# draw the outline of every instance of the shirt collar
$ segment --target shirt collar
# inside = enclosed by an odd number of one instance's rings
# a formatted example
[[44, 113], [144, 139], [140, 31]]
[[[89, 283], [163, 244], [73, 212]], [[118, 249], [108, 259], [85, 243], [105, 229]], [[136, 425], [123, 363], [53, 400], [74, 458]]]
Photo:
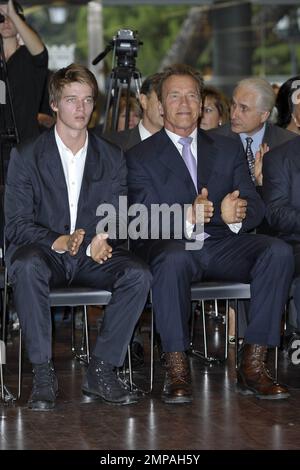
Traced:
[[[165, 128], [165, 131], [169, 137], [176, 146], [178, 145], [178, 141], [182, 136], [176, 134]], [[197, 136], [197, 126], [188, 137], [192, 137], [193, 141], [194, 142]]]
[[247, 137], [251, 137], [253, 139], [252, 148], [254, 149], [258, 149], [260, 144], [262, 143], [264, 134], [265, 133], [266, 123], [264, 123], [263, 127], [257, 132], [254, 134], [250, 136], [249, 135], [245, 133], [241, 133], [239, 134], [243, 144], [244, 148], [246, 148], [246, 139]]
[[151, 136], [152, 134], [146, 129], [142, 123], [142, 120], [141, 120], [138, 125], [138, 128], [140, 135], [142, 141]]
[[[60, 154], [62, 152], [60, 151], [65, 151], [72, 152], [64, 143], [60, 137], [55, 126], [54, 128], [55, 138]], [[82, 153], [87, 151], [88, 143], [88, 132], [86, 132], [86, 139], [84, 144], [82, 148], [77, 152], [75, 156]]]

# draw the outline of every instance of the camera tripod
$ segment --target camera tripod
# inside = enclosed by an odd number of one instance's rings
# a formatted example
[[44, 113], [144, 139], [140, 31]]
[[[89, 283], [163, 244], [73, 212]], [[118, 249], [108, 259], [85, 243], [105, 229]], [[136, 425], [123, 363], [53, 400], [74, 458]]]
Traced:
[[[107, 97], [105, 109], [105, 114], [103, 132], [109, 131], [117, 129], [118, 118], [119, 114], [119, 108], [121, 95], [125, 96], [126, 100], [125, 129], [128, 129], [130, 111], [130, 107], [129, 105], [132, 86], [131, 88], [132, 81], [134, 84], [135, 97], [139, 95], [141, 84], [141, 75], [139, 71], [133, 67], [125, 67], [117, 67], [112, 70], [110, 77]], [[110, 111], [112, 115], [110, 129], [109, 126], [109, 115]]]
[[[137, 32], [126, 29], [120, 29], [116, 35], [103, 52], [102, 52], [93, 60], [92, 64], [95, 65], [105, 57], [109, 51], [113, 50], [113, 66], [109, 81], [107, 97], [105, 108], [105, 115], [103, 128], [103, 132], [116, 130], [119, 114], [119, 107], [121, 95], [125, 96], [126, 101], [125, 128], [128, 129], [130, 110], [131, 83], [134, 82], [134, 88], [135, 96], [138, 97], [141, 85], [141, 75], [138, 69], [135, 68], [138, 50], [138, 46], [142, 44], [137, 37]], [[112, 117], [109, 123], [110, 112]]]

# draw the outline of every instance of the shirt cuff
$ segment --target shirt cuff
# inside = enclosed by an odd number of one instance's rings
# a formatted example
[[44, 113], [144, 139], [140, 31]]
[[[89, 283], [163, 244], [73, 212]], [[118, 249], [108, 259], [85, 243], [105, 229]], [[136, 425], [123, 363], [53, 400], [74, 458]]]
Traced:
[[186, 234], [188, 238], [191, 238], [194, 228], [194, 224], [190, 223], [187, 219], [186, 221]]
[[233, 232], [237, 234], [241, 230], [242, 226], [242, 222], [238, 223], [228, 224], [229, 229]]
[[62, 251], [56, 250], [53, 248], [54, 243], [51, 247], [51, 249], [57, 253], [58, 254], [62, 254], [66, 253], [66, 251]]

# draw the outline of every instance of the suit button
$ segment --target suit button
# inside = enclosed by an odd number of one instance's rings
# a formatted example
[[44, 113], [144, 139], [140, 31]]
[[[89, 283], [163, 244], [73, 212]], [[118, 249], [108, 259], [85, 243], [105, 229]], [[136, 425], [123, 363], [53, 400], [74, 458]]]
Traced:
[[66, 225], [64, 226], [65, 232], [69, 232], [70, 230], [70, 226], [68, 225]]

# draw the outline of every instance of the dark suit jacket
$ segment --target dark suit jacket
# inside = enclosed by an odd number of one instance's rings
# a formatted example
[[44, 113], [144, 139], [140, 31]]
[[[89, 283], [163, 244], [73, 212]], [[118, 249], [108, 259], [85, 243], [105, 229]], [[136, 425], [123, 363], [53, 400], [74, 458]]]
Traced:
[[[250, 177], [247, 164], [241, 143], [213, 133], [209, 135], [202, 130], [198, 130], [198, 139], [197, 143], [198, 155], [198, 194], [204, 186], [208, 189], [208, 197], [214, 204], [214, 215], [210, 223], [205, 225], [205, 232], [221, 237], [232, 233], [229, 228], [221, 219], [220, 210], [221, 202], [225, 195], [237, 189], [240, 189], [240, 196], [248, 201], [247, 217], [243, 223], [242, 231], [248, 231], [260, 224], [264, 214], [264, 205], [253, 184]], [[194, 203], [197, 193], [187, 168], [181, 156], [164, 129], [163, 129], [127, 152], [129, 203], [144, 203], [149, 209], [151, 204], [157, 204], [166, 203], [170, 205], [177, 203], [181, 205]]]
[[[296, 134], [280, 127], [269, 122], [267, 122], [265, 131], [262, 142], [267, 144], [271, 150], [276, 147], [295, 138]], [[218, 134], [233, 138], [237, 140], [240, 140], [239, 134], [236, 133], [231, 130], [230, 122], [220, 127], [215, 130]]]
[[285, 240], [300, 242], [300, 136], [266, 154], [263, 161], [263, 172], [264, 176], [263, 195], [266, 205], [266, 217], [271, 227], [276, 230], [277, 234]]
[[110, 142], [111, 142], [117, 145], [122, 148], [123, 151], [126, 151], [141, 142], [141, 137], [140, 135], [138, 126], [136, 126], [136, 127], [122, 131], [116, 132], [118, 131], [112, 131], [108, 133], [105, 133], [104, 137]]
[[[6, 237], [9, 243], [9, 247], [7, 251], [8, 260], [17, 247], [36, 242], [50, 248], [55, 240], [61, 235], [70, 233], [70, 217], [67, 188], [62, 165], [53, 129], [45, 132], [37, 139], [12, 150], [7, 179], [5, 199]], [[78, 205], [76, 228], [82, 228], [86, 230], [85, 240], [80, 249], [85, 249], [96, 233], [96, 227], [101, 217], [96, 215], [97, 208], [102, 203], [110, 203], [118, 209], [118, 196], [127, 194], [127, 171], [122, 151], [117, 147], [89, 133], [89, 140], [85, 165]]]

